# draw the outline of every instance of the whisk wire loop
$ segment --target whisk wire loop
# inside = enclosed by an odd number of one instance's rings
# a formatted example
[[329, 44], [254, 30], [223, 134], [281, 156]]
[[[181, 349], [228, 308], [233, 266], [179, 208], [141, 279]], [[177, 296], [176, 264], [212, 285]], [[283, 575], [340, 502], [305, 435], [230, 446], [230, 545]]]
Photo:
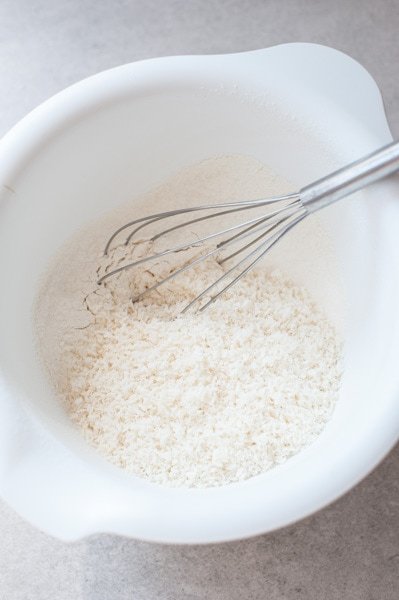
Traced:
[[[206, 205], [163, 212], [130, 221], [115, 231], [107, 243], [103, 254], [108, 255], [114, 240], [124, 231], [138, 224], [127, 236], [124, 242], [127, 245], [133, 242], [135, 235], [146, 227], [167, 219], [199, 211], [208, 211], [205, 215], [189, 219], [158, 232], [148, 240], [153, 242], [176, 231], [211, 219], [257, 208], [270, 208], [266, 213], [208, 234], [185, 243], [177, 245], [124, 264], [102, 275], [97, 284], [102, 284], [107, 280], [122, 272], [175, 253], [198, 247], [204, 247], [206, 251], [172, 272], [138, 294], [132, 301], [137, 301], [187, 270], [215, 255], [220, 266], [246, 251], [246, 255], [242, 258], [197, 296], [183, 309], [183, 313], [205, 298], [211, 291], [241, 268], [240, 272], [226, 285], [209, 299], [199, 310], [203, 311], [223, 293], [229, 289], [254, 267], [284, 234], [307, 215], [308, 211], [303, 206], [298, 194], [289, 195], [257, 200]], [[222, 254], [232, 246], [238, 244], [246, 238], [253, 238], [226, 256]], [[224, 238], [213, 247], [209, 249], [209, 243], [220, 237]]]

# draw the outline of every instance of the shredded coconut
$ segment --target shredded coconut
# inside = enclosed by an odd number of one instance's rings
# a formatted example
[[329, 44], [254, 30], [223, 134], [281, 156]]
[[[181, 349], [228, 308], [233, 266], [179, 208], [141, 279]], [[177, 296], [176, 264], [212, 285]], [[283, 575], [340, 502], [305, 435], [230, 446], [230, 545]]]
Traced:
[[[153, 265], [123, 272], [99, 288], [87, 281], [83, 301], [87, 321], [80, 327], [70, 325], [64, 328], [56, 384], [71, 418], [81, 430], [89, 443], [116, 465], [156, 483], [195, 487], [215, 486], [245, 479], [263, 472], [284, 461], [315, 440], [331, 416], [339, 391], [341, 344], [334, 327], [314, 303], [306, 290], [297, 286], [279, 271], [256, 270], [249, 274], [203, 313], [191, 312], [179, 314], [183, 307], [224, 271], [215, 258], [195, 266], [137, 302], [131, 302], [138, 293], [192, 258], [200, 251], [194, 249]], [[147, 254], [153, 242], [142, 241], [127, 247], [119, 246], [97, 264], [100, 273]]]

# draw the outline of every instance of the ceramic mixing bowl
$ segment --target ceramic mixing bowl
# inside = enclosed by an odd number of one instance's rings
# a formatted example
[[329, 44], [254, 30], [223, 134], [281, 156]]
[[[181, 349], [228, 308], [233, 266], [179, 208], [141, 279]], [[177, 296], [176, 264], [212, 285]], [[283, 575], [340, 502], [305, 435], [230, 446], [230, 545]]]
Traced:
[[301, 227], [270, 259], [300, 283], [306, 285], [341, 330], [345, 341], [345, 369], [340, 397], [331, 421], [313, 444], [277, 468], [246, 481], [209, 489], [175, 489], [159, 486], [116, 469], [89, 450], [69, 422], [46, 377], [36, 351], [32, 309], [43, 272], [61, 245], [76, 231], [115, 206], [154, 186], [182, 167], [212, 156], [241, 153], [256, 157], [299, 187], [391, 141], [379, 90], [370, 75], [354, 60], [335, 50], [311, 44], [289, 44], [258, 51], [224, 56], [188, 56], [149, 60], [108, 70], [64, 90], [29, 114], [0, 141], [0, 491], [5, 500], [26, 519], [44, 531], [68, 541], [101, 531], [171, 543], [203, 543], [230, 540], [268, 532], [309, 515], [342, 495], [372, 470], [397, 440], [399, 420], [399, 321], [397, 311], [399, 300], [399, 180], [388, 180], [322, 211], [317, 218], [335, 259], [326, 257], [320, 237]]

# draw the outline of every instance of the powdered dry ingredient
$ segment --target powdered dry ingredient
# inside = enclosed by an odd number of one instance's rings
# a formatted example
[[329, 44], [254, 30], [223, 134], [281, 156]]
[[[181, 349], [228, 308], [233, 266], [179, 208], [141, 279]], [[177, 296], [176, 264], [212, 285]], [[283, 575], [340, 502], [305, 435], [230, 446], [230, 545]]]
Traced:
[[[180, 314], [180, 310], [224, 270], [214, 259], [196, 266], [136, 303], [130, 301], [143, 288], [183, 264], [200, 251], [196, 249], [170, 257], [168, 261], [124, 272], [97, 290], [88, 274], [78, 277], [78, 261], [75, 265], [75, 280], [79, 280], [80, 294], [71, 293], [73, 268], [64, 289], [70, 305], [58, 310], [58, 329], [51, 331], [41, 319], [41, 344], [50, 343], [54, 354], [54, 342], [62, 340], [59, 354], [49, 359], [48, 349], [43, 355], [56, 388], [63, 399], [71, 418], [81, 430], [89, 443], [116, 465], [156, 482], [176, 486], [214, 486], [248, 478], [281, 463], [316, 439], [331, 416], [338, 393], [340, 380], [340, 341], [334, 328], [312, 301], [308, 293], [294, 284], [278, 271], [259, 270], [252, 272], [203, 313]], [[97, 260], [100, 272], [144, 255], [152, 250], [150, 242], [143, 242], [115, 248], [107, 259]], [[59, 263], [50, 274], [48, 291], [58, 281]], [[69, 265], [72, 255], [67, 253], [62, 260]], [[60, 316], [69, 310], [66, 322]], [[47, 293], [47, 309], [52, 296]]]

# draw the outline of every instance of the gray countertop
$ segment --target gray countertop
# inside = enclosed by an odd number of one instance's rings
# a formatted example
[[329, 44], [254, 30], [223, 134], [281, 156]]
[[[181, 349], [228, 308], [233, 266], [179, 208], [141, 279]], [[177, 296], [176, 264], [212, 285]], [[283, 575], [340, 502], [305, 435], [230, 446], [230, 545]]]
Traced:
[[[338, 502], [300, 523], [275, 533], [240, 542], [209, 546], [175, 547], [144, 543], [101, 534], [68, 546], [35, 530], [4, 504], [0, 504], [0, 600], [183, 600], [187, 599], [228, 600], [243, 599], [292, 600], [397, 600], [399, 595], [399, 452], [398, 446], [369, 477]], [[0, 135], [31, 109], [50, 95], [86, 76], [122, 63], [159, 55], [228, 52], [259, 48], [290, 41], [310, 41], [330, 45], [350, 54], [368, 69], [382, 89], [392, 132], [399, 136], [399, 6], [397, 0], [337, 0], [333, 3], [326, 0], [70, 0], [1, 0], [0, 8]]]

